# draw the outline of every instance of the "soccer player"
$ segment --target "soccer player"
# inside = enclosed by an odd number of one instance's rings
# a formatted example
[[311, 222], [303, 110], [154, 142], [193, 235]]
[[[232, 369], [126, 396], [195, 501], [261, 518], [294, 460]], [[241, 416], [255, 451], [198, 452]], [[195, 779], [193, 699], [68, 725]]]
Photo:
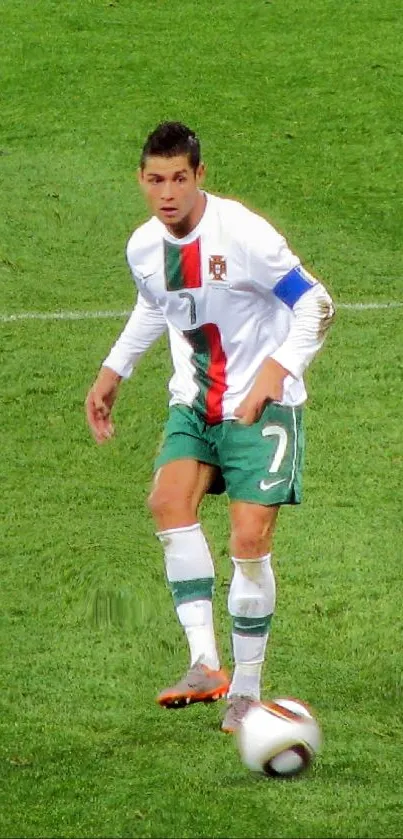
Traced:
[[[332, 300], [323, 285], [308, 272], [280, 234], [265, 219], [238, 202], [207, 193], [201, 188], [204, 171], [198, 138], [192, 130], [179, 122], [164, 122], [148, 135], [142, 151], [138, 179], [153, 216], [130, 236], [126, 256], [138, 293], [134, 311], [105, 359], [86, 399], [87, 421], [98, 444], [113, 436], [112, 410], [122, 380], [130, 376], [140, 357], [167, 329], [174, 369], [170, 384], [169, 414], [162, 447], [155, 460], [155, 475], [149, 503], [164, 554], [166, 575], [179, 621], [186, 634], [190, 652], [190, 670], [176, 683], [161, 692], [157, 700], [162, 706], [171, 707], [228, 697], [222, 731], [234, 732], [251, 704], [260, 698], [261, 673], [275, 602], [275, 581], [271, 561], [272, 540], [280, 505], [300, 503], [304, 437], [302, 416], [306, 393], [302, 374], [322, 345], [333, 314]], [[214, 563], [197, 515], [204, 494], [224, 492], [228, 493], [233, 573], [227, 604], [232, 620], [233, 671], [231, 677], [221, 668], [213, 624]]]

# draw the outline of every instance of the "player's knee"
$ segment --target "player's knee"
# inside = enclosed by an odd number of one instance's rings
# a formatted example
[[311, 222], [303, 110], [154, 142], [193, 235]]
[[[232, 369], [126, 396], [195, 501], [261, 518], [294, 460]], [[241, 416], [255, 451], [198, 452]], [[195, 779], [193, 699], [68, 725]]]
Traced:
[[231, 538], [231, 551], [233, 556], [247, 558], [260, 557], [268, 552], [270, 548], [270, 536], [268, 528], [262, 523], [258, 521], [250, 520], [239, 524], [232, 529]]
[[157, 488], [153, 489], [149, 496], [147, 501], [149, 509], [154, 518], [158, 521], [163, 517], [171, 515], [175, 516], [183, 512], [187, 506], [185, 500], [182, 495], [171, 490], [167, 488]]
[[231, 538], [231, 551], [233, 556], [244, 558], [259, 558], [268, 552], [268, 540], [263, 538], [260, 539], [252, 534], [239, 534]]
[[232, 556], [244, 559], [250, 559], [262, 557], [271, 551], [273, 535], [276, 523], [279, 506], [263, 507], [259, 505], [240, 503], [234, 503], [231, 512], [231, 530], [230, 545]]

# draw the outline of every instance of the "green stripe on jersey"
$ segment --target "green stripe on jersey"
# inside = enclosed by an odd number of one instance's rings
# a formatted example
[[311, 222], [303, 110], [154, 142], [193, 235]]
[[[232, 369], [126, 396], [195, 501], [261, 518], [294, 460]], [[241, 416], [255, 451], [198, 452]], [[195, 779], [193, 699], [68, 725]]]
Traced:
[[165, 272], [166, 286], [169, 291], [179, 290], [184, 287], [181, 265], [181, 251], [180, 246], [173, 245], [164, 240], [164, 258]]
[[204, 417], [206, 413], [206, 396], [211, 383], [208, 373], [211, 359], [211, 355], [208, 337], [202, 327], [184, 332], [193, 349], [192, 362], [196, 370], [196, 374], [195, 381], [199, 389], [197, 394], [192, 404]]
[[208, 423], [213, 424], [222, 421], [223, 409], [223, 397], [227, 388], [226, 377], [226, 356], [223, 349], [219, 329], [215, 324], [208, 323], [196, 329], [185, 331], [184, 334], [193, 348], [192, 362], [196, 372], [195, 381], [199, 389], [192, 406], [203, 415]]

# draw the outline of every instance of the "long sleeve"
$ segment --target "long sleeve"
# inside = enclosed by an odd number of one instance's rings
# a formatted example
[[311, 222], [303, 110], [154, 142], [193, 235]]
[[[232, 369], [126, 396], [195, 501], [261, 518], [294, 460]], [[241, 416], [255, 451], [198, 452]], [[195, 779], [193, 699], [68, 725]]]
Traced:
[[264, 219], [256, 216], [248, 241], [250, 275], [255, 286], [266, 295], [272, 294], [290, 310], [291, 316], [290, 326], [286, 339], [271, 356], [290, 372], [294, 378], [299, 379], [323, 343], [334, 314], [332, 299], [323, 285], [302, 266], [298, 257], [290, 249], [286, 240]]
[[313, 286], [303, 293], [295, 303], [292, 309], [294, 317], [292, 324], [286, 339], [280, 347], [272, 354], [272, 358], [276, 360], [296, 378], [299, 378], [323, 344], [328, 329], [334, 317], [335, 312], [331, 297], [321, 283], [317, 282]]
[[111, 369], [124, 378], [129, 378], [133, 370], [142, 356], [147, 350], [165, 331], [167, 327], [162, 311], [147, 300], [139, 293], [135, 307], [126, 325], [102, 364]]

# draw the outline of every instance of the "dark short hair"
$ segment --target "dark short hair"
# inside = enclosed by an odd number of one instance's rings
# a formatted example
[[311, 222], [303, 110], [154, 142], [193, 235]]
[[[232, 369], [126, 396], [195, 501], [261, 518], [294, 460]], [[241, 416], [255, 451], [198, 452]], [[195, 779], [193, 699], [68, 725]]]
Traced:
[[179, 155], [186, 155], [192, 169], [196, 171], [200, 163], [201, 157], [200, 142], [195, 132], [185, 125], [179, 122], [167, 121], [159, 124], [148, 136], [143, 147], [140, 160], [140, 166], [143, 170], [147, 158], [151, 156], [172, 157]]

